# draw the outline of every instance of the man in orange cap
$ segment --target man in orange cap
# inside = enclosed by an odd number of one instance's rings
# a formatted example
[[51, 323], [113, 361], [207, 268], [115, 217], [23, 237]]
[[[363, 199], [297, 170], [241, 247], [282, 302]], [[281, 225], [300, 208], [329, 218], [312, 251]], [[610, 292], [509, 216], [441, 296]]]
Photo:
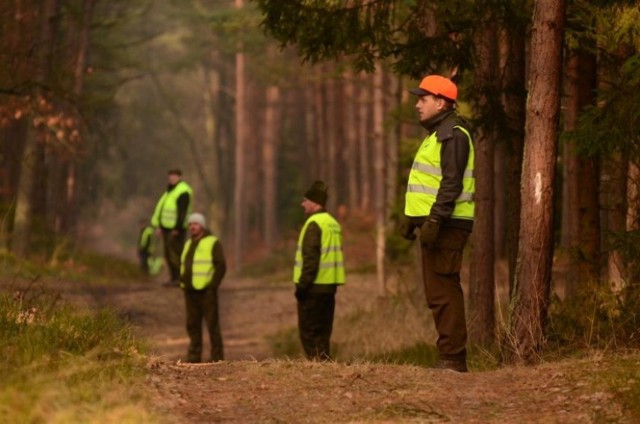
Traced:
[[429, 133], [418, 149], [409, 175], [405, 204], [406, 221], [402, 224], [402, 235], [409, 240], [416, 240], [415, 229], [419, 227], [422, 256], [423, 280], [428, 305], [432, 312], [438, 335], [437, 346], [440, 358], [435, 367], [466, 372], [466, 343], [467, 335], [463, 292], [460, 282], [460, 274], [463, 250], [473, 226], [475, 181], [473, 174], [474, 166], [474, 149], [468, 125], [455, 111], [458, 89], [450, 79], [437, 75], [430, 75], [421, 80], [418, 88], [409, 90], [418, 97], [416, 107], [421, 124]]

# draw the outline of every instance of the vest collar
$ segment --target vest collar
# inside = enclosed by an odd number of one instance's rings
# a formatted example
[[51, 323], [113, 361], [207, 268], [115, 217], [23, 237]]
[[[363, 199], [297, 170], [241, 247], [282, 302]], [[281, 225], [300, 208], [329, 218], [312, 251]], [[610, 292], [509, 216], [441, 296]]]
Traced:
[[438, 125], [448, 117], [454, 113], [455, 109], [447, 109], [439, 114], [427, 120], [419, 122], [430, 134], [436, 129]]

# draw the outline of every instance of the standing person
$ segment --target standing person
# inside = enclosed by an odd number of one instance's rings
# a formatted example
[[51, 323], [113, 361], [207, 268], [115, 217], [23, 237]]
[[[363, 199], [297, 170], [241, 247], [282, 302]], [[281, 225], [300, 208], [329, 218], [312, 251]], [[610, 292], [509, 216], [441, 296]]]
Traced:
[[345, 273], [343, 260], [341, 226], [325, 209], [327, 198], [327, 185], [321, 181], [315, 181], [305, 194], [301, 205], [307, 218], [299, 236], [295, 260], [293, 278], [295, 285], [295, 296], [297, 300], [298, 320], [300, 339], [307, 359], [330, 360], [330, 337], [332, 332], [337, 286], [345, 284]]
[[202, 325], [203, 319], [208, 329], [211, 348], [210, 360], [214, 362], [224, 360], [223, 345], [219, 322], [218, 303], [218, 289], [226, 272], [226, 263], [221, 243], [206, 227], [205, 217], [199, 213], [192, 213], [188, 219], [188, 229], [190, 237], [185, 244], [181, 257], [180, 285], [184, 293], [186, 312], [186, 327], [190, 342], [187, 355], [187, 362], [197, 363], [201, 361], [202, 345]]
[[193, 202], [193, 193], [191, 188], [186, 182], [182, 180], [182, 172], [178, 169], [172, 169], [168, 171], [168, 185], [165, 191], [160, 198], [155, 208], [151, 221], [151, 225], [155, 228], [160, 228], [162, 235], [165, 259], [170, 273], [170, 280], [163, 285], [169, 287], [178, 287], [178, 283], [180, 268], [180, 257], [184, 244], [186, 232], [186, 221], [188, 216], [191, 211]]
[[415, 241], [414, 229], [420, 228], [423, 280], [427, 302], [432, 312], [438, 336], [437, 344], [439, 360], [435, 367], [466, 372], [466, 344], [467, 334], [463, 292], [460, 281], [460, 274], [463, 250], [473, 226], [475, 181], [473, 176], [474, 164], [474, 149], [468, 125], [455, 111], [458, 88], [452, 81], [439, 75], [430, 75], [421, 80], [418, 88], [409, 90], [418, 97], [416, 106], [421, 124], [429, 133], [418, 149], [409, 175], [405, 206], [406, 221], [402, 229], [403, 237]]
[[153, 227], [147, 224], [147, 220], [140, 220], [140, 230], [138, 238], [138, 256], [141, 270], [145, 276], [150, 275], [150, 259], [154, 249], [153, 241], [154, 231]]

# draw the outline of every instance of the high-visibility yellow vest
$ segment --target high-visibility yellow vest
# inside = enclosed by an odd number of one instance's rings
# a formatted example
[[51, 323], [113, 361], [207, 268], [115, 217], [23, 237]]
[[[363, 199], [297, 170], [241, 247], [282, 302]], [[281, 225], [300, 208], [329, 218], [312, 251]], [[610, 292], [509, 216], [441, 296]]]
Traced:
[[[442, 170], [440, 160], [440, 154], [443, 142], [438, 139], [436, 131], [425, 138], [416, 154], [409, 176], [405, 204], [405, 215], [410, 217], [425, 216], [429, 215], [432, 207], [435, 202], [442, 178]], [[466, 129], [460, 126], [453, 126], [465, 134], [468, 138], [470, 150], [468, 159], [462, 182], [462, 191], [456, 200], [455, 205], [451, 218], [474, 220], [475, 207], [474, 198], [475, 189], [474, 166], [474, 149], [470, 134]]]
[[153, 240], [154, 233], [153, 235], [154, 229], [150, 226], [145, 226], [145, 228], [141, 231], [138, 248], [141, 249], [148, 245], [148, 253], [150, 254], [154, 253], [155, 248]]
[[[185, 193], [188, 193], [191, 198], [192, 194], [192, 189], [186, 182], [181, 181], [170, 191], [166, 191], [159, 200], [156, 206], [152, 217], [151, 222], [154, 227], [161, 227], [171, 229], [175, 228], [178, 215], [178, 208], [177, 201], [180, 196]], [[186, 228], [187, 224], [187, 219], [192, 209], [192, 202], [190, 198], [188, 209], [185, 215], [185, 220], [181, 225]]]
[[[208, 235], [199, 240], [194, 253], [192, 267], [192, 285], [194, 289], [199, 290], [204, 289], [210, 285], [215, 271], [215, 267], [213, 263], [213, 248], [218, 239], [212, 235]], [[190, 238], [185, 244], [181, 257], [181, 275], [183, 275], [185, 270], [185, 259], [193, 241]]]
[[298, 285], [301, 274], [303, 262], [302, 251], [302, 245], [307, 228], [310, 223], [315, 221], [321, 230], [321, 249], [318, 274], [314, 282], [316, 284], [345, 284], [345, 272], [343, 259], [341, 227], [339, 223], [327, 212], [321, 212], [312, 215], [307, 219], [302, 229], [299, 237], [295, 259], [293, 278], [294, 282]]

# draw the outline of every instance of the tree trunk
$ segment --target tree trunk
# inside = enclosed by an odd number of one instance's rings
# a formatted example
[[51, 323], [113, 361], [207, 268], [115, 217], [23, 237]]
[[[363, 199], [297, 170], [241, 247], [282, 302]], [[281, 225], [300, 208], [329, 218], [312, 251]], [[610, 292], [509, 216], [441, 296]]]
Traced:
[[[494, 212], [495, 208], [494, 183], [495, 131], [486, 126], [480, 128], [475, 138], [475, 195], [476, 213], [472, 238], [473, 244], [471, 263], [469, 293], [469, 322], [468, 326], [470, 343], [489, 347], [494, 342], [495, 320], [494, 308], [495, 296], [494, 265], [495, 261], [494, 248]], [[480, 93], [477, 110], [486, 111], [490, 110], [490, 96], [497, 91], [496, 84], [496, 71], [498, 63], [498, 49], [496, 29], [492, 26], [485, 26], [478, 37], [476, 47], [478, 65], [475, 76], [476, 86]]]
[[[246, 84], [245, 65], [245, 58], [242, 45], [240, 41], [236, 55], [236, 71], [235, 94], [236, 98], [235, 117], [235, 150], [234, 195], [234, 257], [233, 268], [238, 269], [242, 266], [245, 242], [246, 223], [245, 196], [244, 198], [245, 186], [245, 154], [246, 150], [245, 127], [247, 124], [245, 114], [246, 107], [245, 100], [245, 88]], [[235, 5], [237, 9], [242, 9], [243, 5], [243, 0], [235, 0]]]
[[[599, 281], [600, 267], [600, 236], [598, 191], [599, 187], [599, 159], [594, 157], [576, 156], [573, 143], [567, 143], [565, 163], [570, 164], [564, 183], [568, 195], [567, 209], [563, 211], [563, 224], [568, 225], [567, 241], [569, 242], [570, 256], [569, 272], [567, 274], [565, 295], [570, 297], [578, 293], [581, 287], [585, 287], [585, 283]], [[565, 116], [565, 131], [573, 131], [576, 127], [579, 114], [586, 106], [594, 104], [596, 84], [596, 61], [594, 55], [581, 49], [570, 53], [567, 69], [567, 102]], [[564, 219], [565, 214], [569, 219]]]
[[386, 292], [385, 269], [384, 265], [386, 234], [385, 167], [384, 165], [386, 157], [384, 145], [384, 94], [383, 90], [384, 82], [384, 72], [382, 68], [382, 64], [378, 62], [373, 78], [373, 132], [374, 154], [373, 164], [374, 170], [373, 181], [375, 205], [376, 229], [376, 264], [378, 292], [378, 296], [385, 296]]
[[530, 90], [526, 113], [525, 150], [521, 196], [522, 204], [519, 247], [514, 292], [511, 304], [510, 331], [505, 359], [509, 363], [531, 363], [538, 362], [543, 344], [549, 301], [553, 252], [553, 223], [555, 168], [557, 155], [562, 66], [563, 27], [565, 10], [564, 0], [536, 0], [534, 9], [531, 52]]
[[[37, 235], [43, 237], [46, 227], [46, 189], [45, 148], [44, 143], [39, 142], [39, 133], [30, 122], [27, 132], [21, 173], [16, 200], [16, 211], [14, 219], [13, 250], [17, 256], [25, 257], [31, 249], [31, 240], [34, 228], [38, 230]], [[44, 96], [41, 87], [49, 86], [55, 41], [55, 17], [59, 12], [60, 5], [58, 0], [47, 0], [41, 10], [39, 26], [38, 49], [36, 53], [36, 88], [33, 94], [36, 113], [28, 121], [33, 121], [39, 111], [38, 107], [51, 101]]]
[[279, 88], [276, 86], [268, 86], [266, 93], [266, 104], [265, 117], [264, 140], [262, 144], [263, 167], [264, 171], [263, 185], [264, 205], [263, 210], [265, 247], [269, 253], [274, 249], [276, 243], [277, 227], [277, 194], [276, 190], [277, 182], [277, 153], [278, 121], [277, 116], [279, 105]]
[[[77, 34], [78, 38], [78, 42], [74, 70], [74, 84], [73, 93], [75, 98], [78, 103], [84, 93], [84, 83], [85, 71], [87, 64], [87, 59], [89, 52], [90, 33], [94, 7], [97, 0], [83, 0], [82, 13], [79, 18]], [[58, 212], [60, 220], [60, 229], [62, 233], [75, 240], [77, 236], [76, 232], [77, 228], [78, 212], [77, 195], [78, 187], [76, 158], [73, 154], [72, 157], [65, 161], [64, 208]]]
[[311, 157], [314, 171], [313, 180], [326, 178], [327, 172], [326, 142], [328, 129], [326, 128], [327, 116], [326, 104], [325, 100], [326, 96], [326, 84], [323, 79], [324, 71], [323, 67], [317, 70], [316, 75], [317, 80], [315, 81], [316, 89], [314, 99], [315, 121], [313, 122], [314, 126], [315, 137], [311, 140], [315, 142], [314, 149], [315, 154]]
[[[626, 224], [628, 205], [628, 188], [629, 158], [627, 154], [615, 153], [612, 158], [604, 161], [600, 194], [602, 205], [602, 224], [604, 233], [615, 233], [620, 234], [626, 230]], [[619, 250], [611, 250], [607, 252], [606, 263], [606, 278], [614, 292], [619, 292], [625, 287], [628, 274], [627, 266]]]
[[360, 169], [360, 209], [364, 211], [369, 209], [371, 201], [371, 191], [369, 161], [369, 142], [370, 128], [368, 119], [370, 107], [369, 94], [370, 88], [369, 77], [365, 74], [361, 73], [360, 78], [358, 115], [358, 133], [359, 147]]
[[348, 186], [348, 205], [350, 210], [356, 209], [359, 196], [357, 180], [358, 160], [358, 145], [356, 111], [354, 74], [351, 70], [344, 75], [345, 83], [345, 121], [346, 129], [345, 133], [346, 143], [346, 166]]
[[526, 93], [525, 86], [525, 38], [521, 27], [511, 23], [505, 36], [506, 50], [505, 48], [503, 88], [504, 95], [502, 100], [506, 118], [506, 127], [501, 135], [505, 148], [505, 195], [508, 200], [506, 204], [506, 241], [509, 275], [509, 299], [513, 294], [513, 282], [515, 278], [520, 226], [520, 217], [521, 201], [520, 190], [522, 174]]

